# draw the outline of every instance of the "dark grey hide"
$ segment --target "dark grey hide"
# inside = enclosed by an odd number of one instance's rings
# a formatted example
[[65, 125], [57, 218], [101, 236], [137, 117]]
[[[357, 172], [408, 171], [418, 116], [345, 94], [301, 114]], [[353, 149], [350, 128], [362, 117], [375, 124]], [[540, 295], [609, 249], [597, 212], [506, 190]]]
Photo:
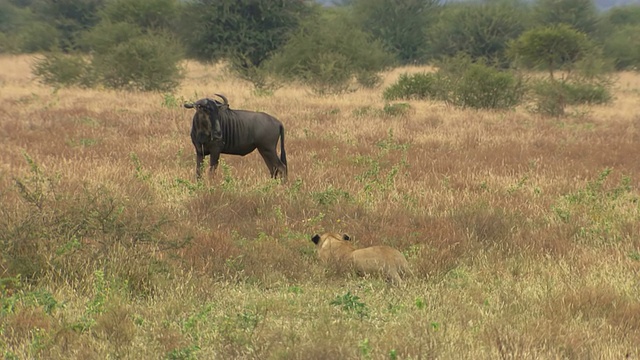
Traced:
[[[216, 94], [224, 101], [223, 103], [207, 98], [201, 99], [192, 104], [188, 103], [184, 104], [184, 108], [195, 108], [196, 112], [193, 118], [191, 133], [191, 138], [196, 150], [196, 177], [200, 179], [202, 165], [205, 156], [210, 155], [210, 173], [213, 173], [217, 166], [221, 153], [244, 156], [257, 149], [263, 158], [270, 172], [272, 178], [280, 177], [286, 180], [287, 174], [287, 164], [284, 143], [284, 128], [281, 122], [269, 114], [242, 110], [233, 110], [229, 108], [228, 100], [222, 95]], [[277, 155], [277, 145], [280, 139], [280, 159]]]

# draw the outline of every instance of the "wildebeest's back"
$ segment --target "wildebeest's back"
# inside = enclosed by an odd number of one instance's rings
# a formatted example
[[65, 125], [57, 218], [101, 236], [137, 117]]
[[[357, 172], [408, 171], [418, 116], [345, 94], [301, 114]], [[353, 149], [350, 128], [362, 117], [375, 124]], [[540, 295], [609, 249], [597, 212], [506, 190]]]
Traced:
[[280, 135], [281, 122], [266, 113], [240, 110], [234, 110], [231, 116], [224, 116], [220, 122], [224, 144], [222, 152], [227, 154], [242, 155], [247, 155], [258, 147], [277, 144], [278, 139]]

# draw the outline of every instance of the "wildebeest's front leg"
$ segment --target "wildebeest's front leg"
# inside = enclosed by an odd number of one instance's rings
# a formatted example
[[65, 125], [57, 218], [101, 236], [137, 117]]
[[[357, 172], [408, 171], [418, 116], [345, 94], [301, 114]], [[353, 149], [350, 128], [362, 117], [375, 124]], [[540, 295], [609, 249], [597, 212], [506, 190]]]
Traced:
[[219, 160], [224, 144], [223, 140], [220, 138], [216, 139], [214, 139], [211, 145], [210, 150], [210, 163], [209, 172], [212, 177], [218, 165]]
[[220, 149], [213, 149], [210, 155], [210, 163], [209, 172], [210, 176], [213, 176], [218, 165], [220, 154]]
[[201, 177], [202, 166], [204, 161], [204, 155], [198, 152], [196, 152], [196, 178], [198, 181]]

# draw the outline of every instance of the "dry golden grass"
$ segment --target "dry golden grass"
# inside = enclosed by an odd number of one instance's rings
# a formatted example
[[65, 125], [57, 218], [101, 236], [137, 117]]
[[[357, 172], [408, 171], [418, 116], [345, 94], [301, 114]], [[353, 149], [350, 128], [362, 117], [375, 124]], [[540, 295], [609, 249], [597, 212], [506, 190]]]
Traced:
[[[194, 184], [195, 156], [189, 136], [192, 112], [170, 104], [163, 94], [77, 89], [53, 90], [38, 84], [30, 74], [31, 56], [0, 56], [0, 189], [3, 256], [0, 260], [0, 350], [5, 358], [88, 359], [225, 359], [234, 358], [289, 359], [366, 358], [377, 359], [458, 358], [491, 359], [587, 358], [614, 359], [640, 357], [640, 161], [639, 73], [619, 73], [613, 105], [574, 110], [566, 119], [544, 118], [521, 110], [501, 112], [459, 110], [437, 102], [411, 101], [407, 115], [385, 115], [381, 89], [362, 90], [337, 96], [317, 96], [302, 86], [280, 88], [273, 96], [257, 96], [250, 85], [226, 72], [223, 66], [186, 63], [187, 78], [172, 96], [180, 101], [225, 93], [233, 108], [266, 111], [285, 123], [289, 181], [284, 185], [268, 179], [268, 172], [257, 152], [244, 157], [225, 156], [214, 178]], [[415, 274], [400, 288], [389, 287], [379, 279], [358, 278], [332, 272], [317, 261], [310, 236], [325, 231], [348, 232], [359, 247], [385, 243], [404, 251]], [[390, 85], [401, 73], [431, 70], [409, 66], [386, 73], [383, 84]], [[32, 196], [18, 192], [22, 183]], [[15, 281], [15, 273], [32, 274]], [[331, 304], [338, 298], [349, 307]], [[187, 238], [187, 246], [171, 246]]]

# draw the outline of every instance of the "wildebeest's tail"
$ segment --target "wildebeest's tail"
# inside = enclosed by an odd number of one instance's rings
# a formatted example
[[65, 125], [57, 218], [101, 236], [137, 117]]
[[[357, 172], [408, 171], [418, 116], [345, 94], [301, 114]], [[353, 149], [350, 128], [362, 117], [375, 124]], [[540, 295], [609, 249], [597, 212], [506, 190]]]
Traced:
[[286, 168], [287, 164], [286, 155], [284, 141], [284, 126], [282, 125], [280, 125], [280, 137], [281, 153], [280, 158], [281, 162], [285, 165]]

